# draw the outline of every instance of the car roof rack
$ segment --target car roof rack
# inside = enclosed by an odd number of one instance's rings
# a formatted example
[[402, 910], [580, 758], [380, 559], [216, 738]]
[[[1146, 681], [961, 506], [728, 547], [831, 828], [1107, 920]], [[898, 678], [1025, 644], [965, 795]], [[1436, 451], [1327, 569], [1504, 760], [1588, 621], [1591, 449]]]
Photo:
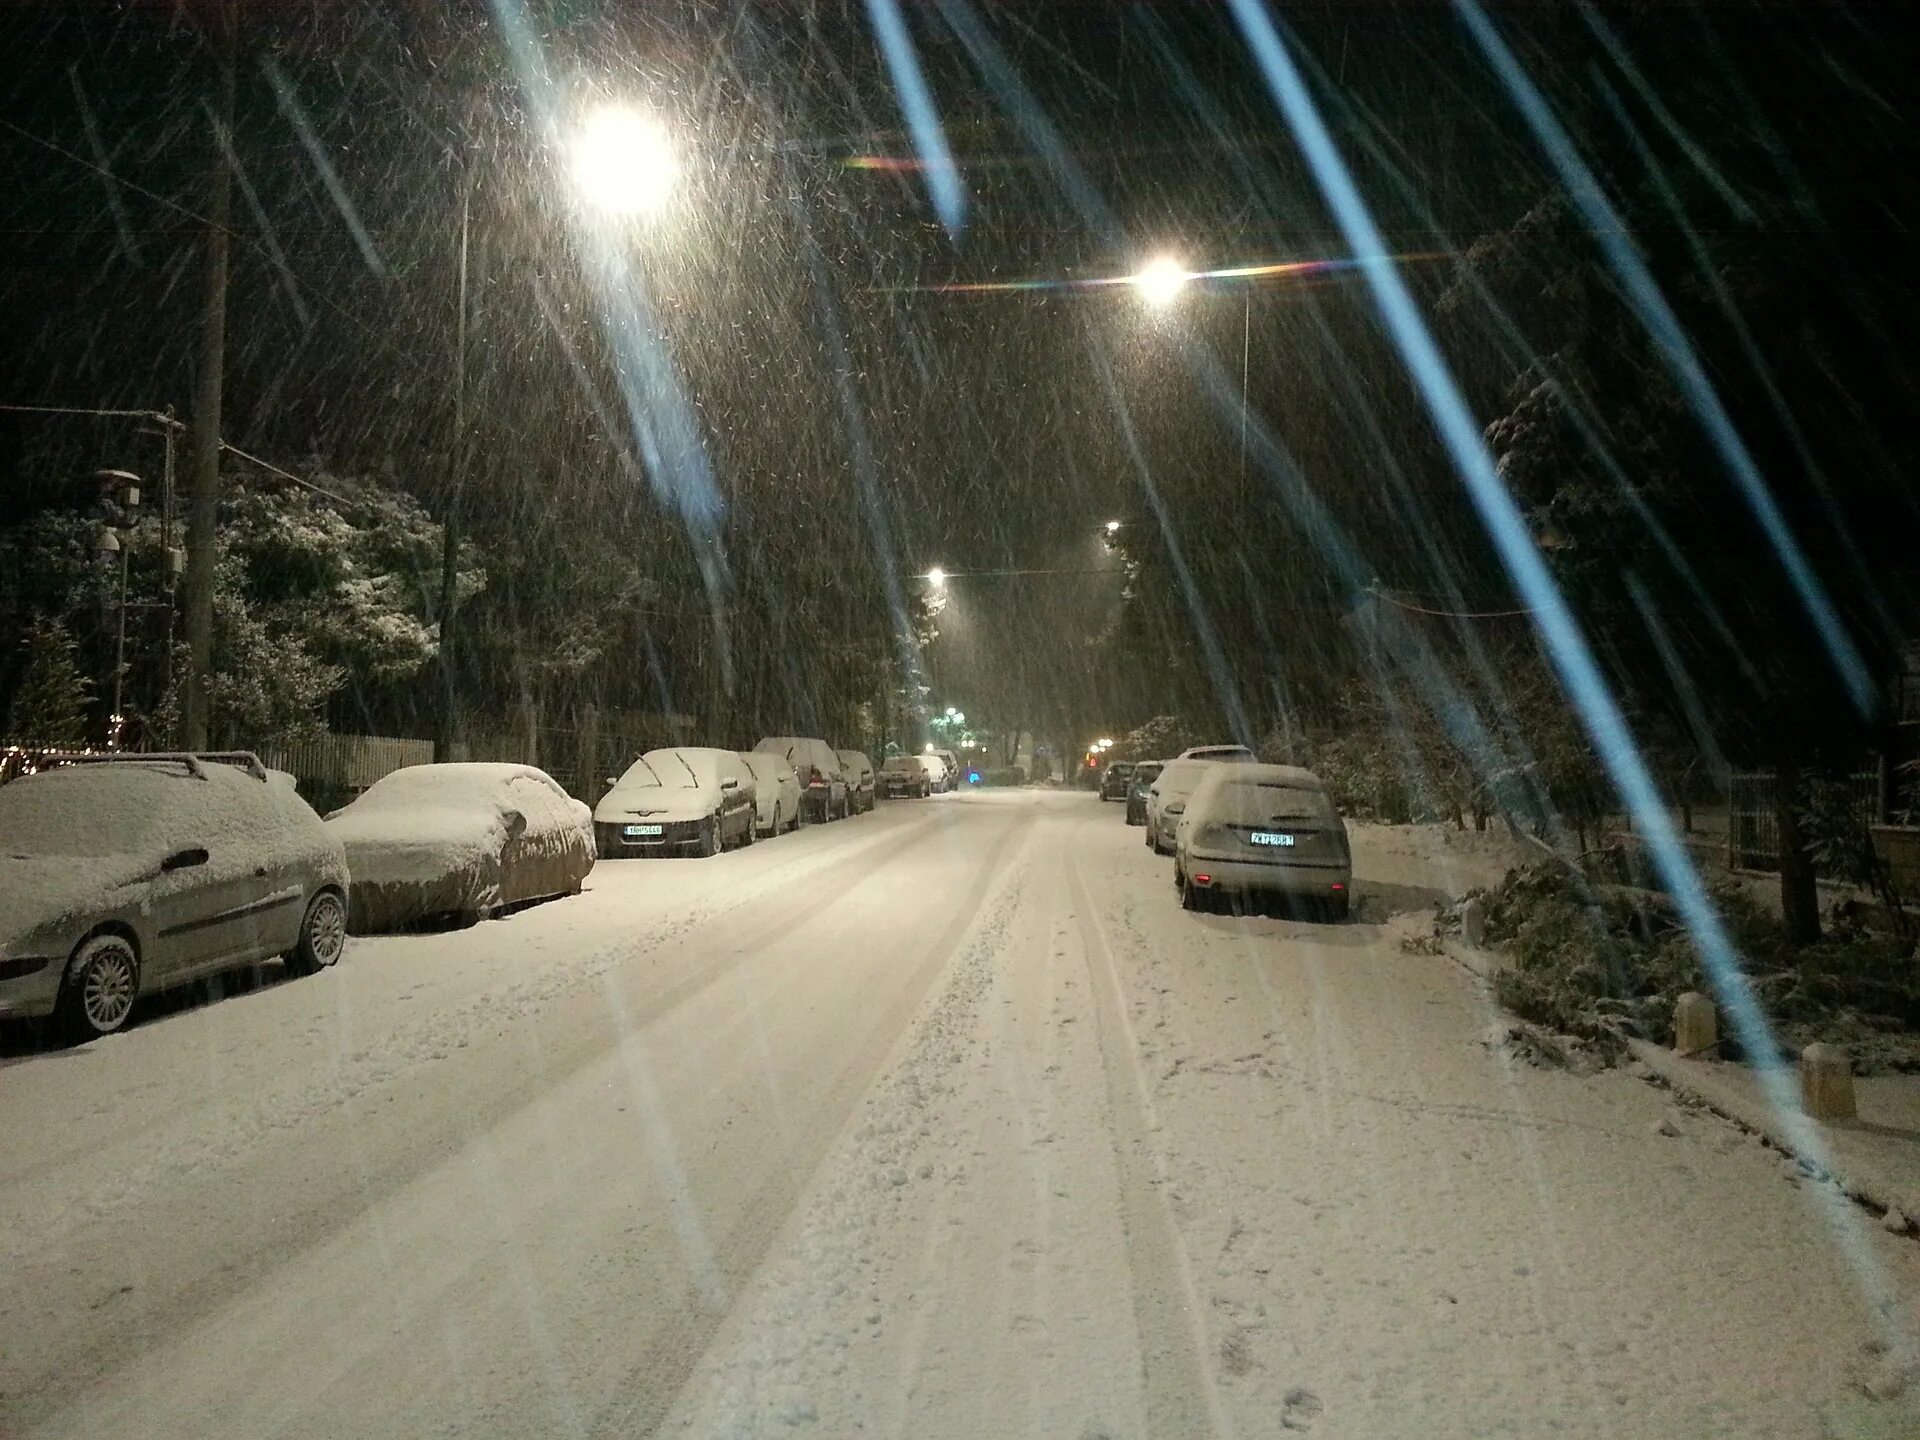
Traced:
[[227, 765], [242, 769], [263, 782], [268, 780], [268, 770], [255, 752], [244, 750], [221, 751], [136, 752], [130, 751], [88, 753], [67, 757], [67, 763], [175, 763], [183, 765], [191, 774], [199, 778], [205, 778], [204, 762]]

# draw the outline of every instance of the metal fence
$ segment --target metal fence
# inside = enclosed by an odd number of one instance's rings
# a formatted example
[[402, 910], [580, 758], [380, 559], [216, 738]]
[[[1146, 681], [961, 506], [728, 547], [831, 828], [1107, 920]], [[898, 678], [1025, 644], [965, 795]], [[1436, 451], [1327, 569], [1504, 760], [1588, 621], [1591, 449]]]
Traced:
[[[1770, 771], [1730, 775], [1728, 839], [1728, 865], [1733, 869], [1777, 870], [1779, 861], [1779, 841], [1776, 813], [1776, 778]], [[1850, 810], [1863, 831], [1880, 819], [1880, 779], [1874, 772], [1857, 772], [1844, 778], [1850, 795]]]

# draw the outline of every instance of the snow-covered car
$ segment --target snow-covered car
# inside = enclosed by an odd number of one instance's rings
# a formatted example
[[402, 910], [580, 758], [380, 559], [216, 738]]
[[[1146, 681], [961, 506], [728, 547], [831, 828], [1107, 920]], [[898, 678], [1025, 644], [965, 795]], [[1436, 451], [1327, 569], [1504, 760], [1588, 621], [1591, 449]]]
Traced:
[[762, 836], [773, 836], [798, 827], [800, 820], [800, 789], [794, 771], [782, 758], [756, 751], [739, 752], [739, 758], [755, 781], [756, 833]]
[[757, 827], [756, 785], [752, 774], [736, 751], [707, 747], [670, 747], [650, 751], [634, 762], [601, 799], [593, 812], [595, 837], [601, 858], [656, 855], [681, 851], [709, 857], [734, 844], [752, 844]]
[[864, 753], [853, 750], [840, 750], [836, 752], [845, 775], [848, 789], [850, 810], [856, 813], [870, 812], [874, 807], [876, 798], [876, 782], [875, 771], [871, 761]]
[[934, 749], [928, 753], [938, 758], [944, 766], [946, 775], [945, 789], [950, 790], [957, 789], [961, 782], [962, 767], [955, 753], [949, 749]]
[[1242, 745], [1216, 744], [1191, 747], [1183, 751], [1175, 758], [1206, 760], [1233, 763], [1254, 763], [1258, 758], [1251, 749]]
[[1149, 788], [1161, 773], [1164, 761], [1143, 761], [1135, 764], [1129, 778], [1126, 796], [1125, 823], [1129, 826], [1146, 824], [1146, 809]]
[[1133, 762], [1113, 762], [1106, 767], [1098, 787], [1098, 797], [1101, 802], [1125, 798], [1135, 766]]
[[1201, 759], [1176, 759], [1166, 763], [1158, 776], [1148, 788], [1145, 807], [1146, 845], [1160, 854], [1172, 853], [1174, 845], [1174, 828], [1189, 799], [1207, 772], [1217, 762]]
[[928, 752], [916, 757], [928, 777], [932, 793], [946, 793], [954, 788], [954, 773], [937, 753]]
[[1197, 909], [1216, 895], [1273, 895], [1306, 905], [1335, 920], [1347, 918], [1352, 878], [1351, 852], [1344, 824], [1319, 776], [1298, 767], [1252, 763], [1213, 766], [1196, 787], [1176, 825], [1175, 883], [1186, 909]]
[[760, 739], [754, 750], [784, 758], [794, 772], [801, 791], [802, 818], [817, 821], [843, 818], [850, 812], [846, 781], [837, 752], [817, 738], [790, 736], [771, 736]]
[[921, 757], [916, 755], [895, 755], [884, 759], [877, 776], [878, 792], [888, 798], [927, 798], [933, 791], [932, 778]]
[[107, 756], [16, 779], [0, 788], [0, 1018], [54, 1016], [67, 1037], [83, 1041], [119, 1030], [139, 997], [279, 955], [294, 973], [311, 973], [334, 964], [342, 952], [347, 923], [348, 869], [342, 847], [281, 772], [269, 772], [251, 753]]
[[595, 860], [591, 813], [542, 770], [521, 764], [474, 762], [407, 766], [383, 776], [351, 803], [327, 816], [327, 828], [344, 845], [350, 875], [349, 928], [356, 934], [384, 931], [443, 916], [470, 922], [522, 903], [578, 893]]

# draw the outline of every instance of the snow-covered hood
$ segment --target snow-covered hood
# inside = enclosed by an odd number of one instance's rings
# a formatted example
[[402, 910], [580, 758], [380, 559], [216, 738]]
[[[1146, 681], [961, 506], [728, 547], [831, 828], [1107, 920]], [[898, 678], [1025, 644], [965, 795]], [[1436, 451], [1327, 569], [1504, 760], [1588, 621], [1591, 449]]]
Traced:
[[642, 820], [663, 823], [705, 819], [718, 808], [718, 793], [703, 787], [617, 786], [603, 797], [593, 811], [595, 822], [621, 824]]
[[0, 950], [20, 943], [37, 930], [73, 918], [104, 913], [124, 902], [123, 889], [151, 873], [153, 866], [133, 854], [101, 857], [42, 856], [27, 858], [0, 855]]

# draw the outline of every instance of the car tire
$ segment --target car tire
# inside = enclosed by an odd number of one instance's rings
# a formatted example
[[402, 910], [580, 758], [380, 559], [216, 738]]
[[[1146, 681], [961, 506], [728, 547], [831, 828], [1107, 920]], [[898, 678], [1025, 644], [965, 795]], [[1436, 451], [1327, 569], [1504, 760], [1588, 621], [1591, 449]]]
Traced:
[[757, 815], [750, 812], [742, 832], [739, 843], [742, 848], [748, 847], [754, 844], [757, 838]]
[[1203, 897], [1200, 888], [1189, 883], [1179, 883], [1179, 892], [1182, 909], [1191, 912], [1200, 912], [1203, 907], [1202, 901]]
[[1144, 837], [1144, 842], [1150, 850], [1158, 851], [1158, 847], [1150, 820], [1146, 825]]
[[114, 932], [94, 935], [75, 948], [55, 1006], [59, 1031], [71, 1043], [83, 1043], [115, 1032], [123, 1027], [139, 994], [140, 961], [132, 941]]
[[336, 890], [323, 889], [311, 897], [303, 917], [296, 946], [283, 957], [287, 968], [291, 974], [306, 976], [335, 964], [343, 951], [346, 933], [347, 906], [343, 898]]
[[1325, 902], [1325, 913], [1330, 923], [1342, 923], [1348, 920], [1350, 915], [1350, 895], [1346, 891], [1335, 897], [1331, 898]]

